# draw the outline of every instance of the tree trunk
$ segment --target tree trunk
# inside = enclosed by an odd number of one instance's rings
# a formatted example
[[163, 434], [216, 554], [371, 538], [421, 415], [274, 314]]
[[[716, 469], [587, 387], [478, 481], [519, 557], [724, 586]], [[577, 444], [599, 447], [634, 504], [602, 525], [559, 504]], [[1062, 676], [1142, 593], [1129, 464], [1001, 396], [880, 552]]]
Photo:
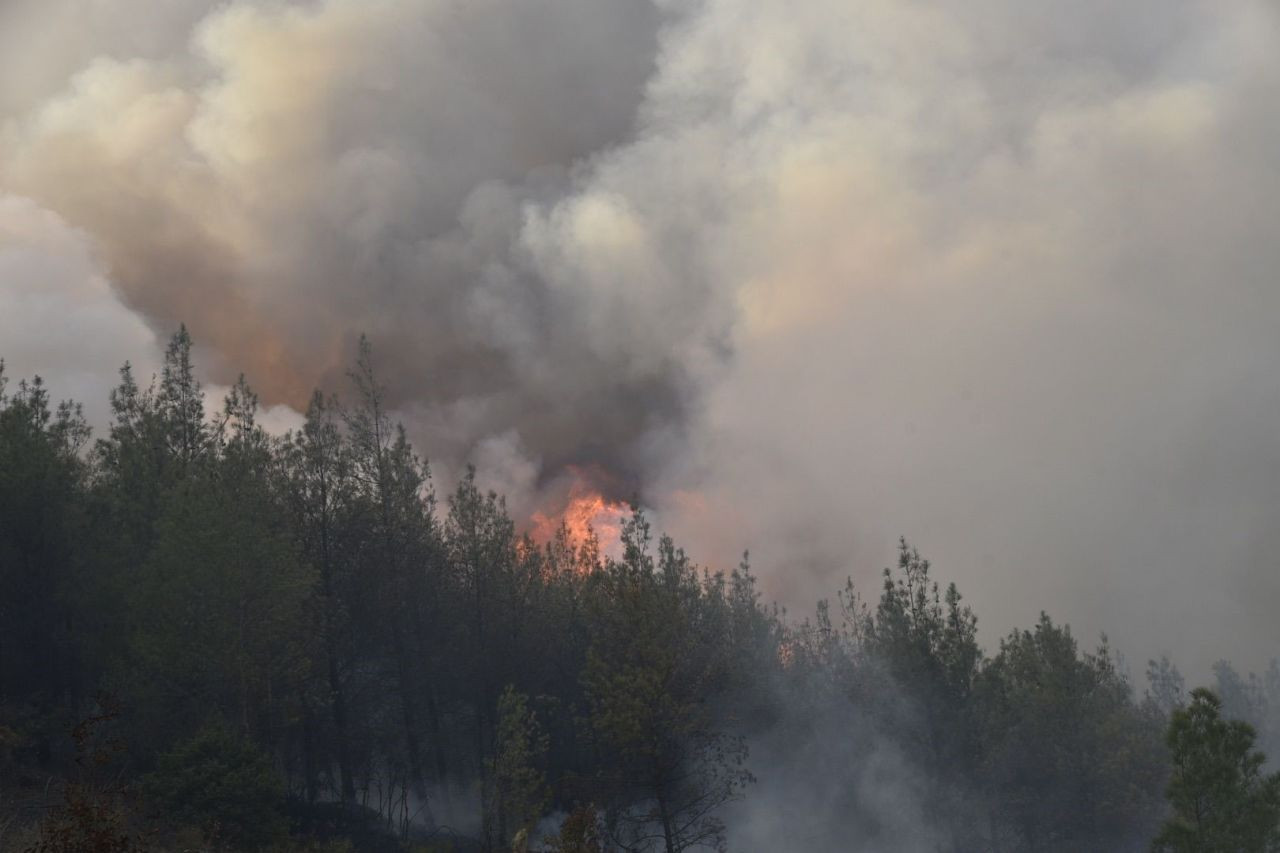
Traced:
[[659, 795], [658, 800], [659, 813], [663, 829], [665, 847], [666, 853], [677, 853], [676, 841], [672, 824], [672, 818], [668, 811], [665, 799]]
[[393, 629], [393, 643], [397, 662], [399, 689], [401, 698], [402, 716], [409, 763], [410, 778], [415, 792], [425, 804], [427, 797], [420, 744], [417, 729], [417, 718], [411, 669], [408, 660], [403, 634], [397, 618]]
[[322, 486], [321, 502], [326, 506], [322, 511], [320, 530], [321, 542], [321, 576], [324, 596], [325, 644], [330, 702], [330, 710], [335, 728], [340, 779], [340, 799], [343, 804], [353, 804], [355, 800], [355, 790], [351, 764], [345, 691], [341, 678], [334, 614], [334, 599], [329, 536], [328, 499], [328, 486]]

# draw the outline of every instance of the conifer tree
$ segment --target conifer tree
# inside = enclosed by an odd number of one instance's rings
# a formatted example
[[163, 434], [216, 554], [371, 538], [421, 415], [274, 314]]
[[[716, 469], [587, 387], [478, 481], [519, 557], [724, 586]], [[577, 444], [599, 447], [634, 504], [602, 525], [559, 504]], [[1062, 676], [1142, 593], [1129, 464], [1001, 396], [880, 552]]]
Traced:
[[1173, 773], [1166, 793], [1174, 812], [1156, 838], [1152, 849], [1172, 853], [1206, 853], [1220, 851], [1236, 853], [1264, 853], [1280, 849], [1280, 773], [1263, 774], [1264, 755], [1254, 749], [1255, 730], [1245, 722], [1221, 718], [1222, 702], [1212, 691], [1200, 687], [1192, 692], [1190, 704], [1173, 712], [1167, 734], [1167, 743], [1173, 755]]

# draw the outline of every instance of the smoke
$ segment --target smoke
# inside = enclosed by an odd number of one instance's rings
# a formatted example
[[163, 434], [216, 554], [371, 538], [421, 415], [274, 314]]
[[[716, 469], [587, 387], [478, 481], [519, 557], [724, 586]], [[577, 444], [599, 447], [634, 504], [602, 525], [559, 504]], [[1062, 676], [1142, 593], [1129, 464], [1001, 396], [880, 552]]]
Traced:
[[60, 218], [22, 198], [0, 194], [0, 293], [4, 299], [0, 314], [0, 358], [5, 361], [5, 376], [12, 382], [38, 375], [45, 379], [55, 400], [73, 399], [85, 406], [86, 416], [101, 424], [107, 420], [108, 402], [105, 390], [115, 385], [117, 368], [127, 360], [133, 360], [144, 374], [152, 368], [147, 358], [155, 352], [155, 340], [148, 327], [115, 296], [106, 278], [97, 269], [88, 236], [68, 227]]
[[[185, 320], [213, 355], [211, 377], [226, 384], [244, 369], [266, 399], [301, 406], [315, 385], [337, 385], [361, 331], [377, 342], [379, 368], [395, 402], [421, 421], [434, 452], [455, 460], [518, 423], [521, 440], [555, 465], [582, 455], [608, 455], [679, 404], [667, 358], [641, 365], [592, 326], [595, 307], [550, 287], [519, 240], [529, 203], [568, 192], [572, 164], [625, 135], [652, 63], [658, 13], [645, 3], [574, 0], [520, 4], [413, 2], [379, 4], [336, 0], [318, 4], [210, 4], [166, 51], [89, 53], [60, 90], [10, 119], [5, 130], [3, 181], [95, 236], [121, 298], [158, 330]], [[47, 20], [66, 15], [54, 3]], [[150, 26], [141, 7], [134, 23]]]
[[[1280, 449], [1273, 436], [1280, 402], [1271, 374], [1280, 357], [1270, 321], [1280, 307], [1280, 251], [1267, 233], [1280, 212], [1280, 174], [1268, 164], [1280, 133], [1280, 113], [1260, 94], [1280, 81], [1276, 8], [1265, 3], [1078, 5], [991, 3], [713, 4], [685, 29], [652, 90], [669, 92], [665, 115], [699, 115], [718, 132], [718, 171], [732, 223], [709, 236], [738, 286], [731, 360], [700, 401], [680, 462], [665, 469], [664, 492], [699, 495], [700, 512], [677, 512], [670, 524], [695, 553], [730, 555], [745, 533], [770, 593], [800, 603], [827, 593], [850, 568], [865, 590], [900, 532], [908, 535], [958, 582], [984, 620], [987, 641], [1045, 608], [1072, 622], [1083, 637], [1104, 629], [1136, 660], [1167, 648], [1202, 673], [1215, 653], [1256, 660], [1279, 640], [1273, 614]], [[690, 147], [673, 133], [672, 150]]]
[[[640, 495], [693, 552], [720, 566], [750, 545], [771, 594], [805, 607], [850, 571], [867, 582], [904, 532], [955, 576], [994, 636], [1046, 606], [1085, 635], [1104, 628], [1136, 658], [1170, 649], [1195, 672], [1223, 654], [1253, 662], [1280, 638], [1272, 612], [1280, 474], [1277, 310], [1280, 111], [1280, 25], [1271, 0], [1136, 0], [1127, 4], [862, 0], [640, 0], [209, 2], [18, 0], [0, 10], [0, 183], [23, 216], [66, 231], [64, 258], [116, 314], [58, 347], [56, 363], [98, 365], [185, 320], [205, 347], [210, 381], [227, 383], [242, 369], [267, 402], [300, 406], [313, 386], [337, 387], [358, 333], [368, 333], [395, 403], [446, 478], [470, 458], [525, 504], [574, 464], [608, 471], [620, 499]], [[36, 268], [6, 266], [0, 284], [9, 311], [18, 292], [63, 293]], [[7, 326], [0, 352], [41, 369], [53, 358]]]
[[[869, 725], [846, 703], [833, 703], [822, 709], [785, 710], [797, 719], [786, 719], [772, 731], [750, 741], [750, 764], [762, 772], [724, 812], [730, 850], [777, 850], [800, 849], [817, 853], [840, 851], [913, 851], [946, 848], [947, 833], [933, 825], [926, 808], [930, 793], [926, 776], [895, 745], [891, 738]], [[801, 724], [798, 720], [801, 713], [809, 715]]]

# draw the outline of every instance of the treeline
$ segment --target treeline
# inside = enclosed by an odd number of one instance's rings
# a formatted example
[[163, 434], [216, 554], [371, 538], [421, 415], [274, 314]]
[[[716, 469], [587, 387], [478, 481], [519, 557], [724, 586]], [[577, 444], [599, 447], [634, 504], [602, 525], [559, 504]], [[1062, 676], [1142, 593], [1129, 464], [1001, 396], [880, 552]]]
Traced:
[[[301, 430], [276, 438], [256, 424], [257, 399], [242, 379], [216, 412], [207, 412], [185, 329], [171, 340], [160, 377], [141, 385], [126, 364], [111, 398], [112, 424], [95, 442], [75, 405], [55, 405], [40, 380], [0, 386], [0, 850], [266, 849], [676, 851], [697, 848], [828, 850], [914, 849], [900, 837], [906, 819], [938, 850], [1051, 851], [1147, 849], [1163, 821], [1200, 831], [1165, 791], [1198, 784], [1183, 760], [1205, 741], [1205, 713], [1193, 733], [1180, 674], [1167, 660], [1151, 665], [1142, 697], [1106, 644], [1090, 653], [1048, 616], [986, 653], [976, 641], [976, 617], [905, 542], [875, 601], [864, 602], [852, 585], [800, 623], [762, 602], [747, 563], [726, 574], [701, 570], [667, 537], [655, 539], [642, 512], [625, 521], [620, 558], [566, 533], [542, 545], [520, 535], [499, 496], [480, 490], [472, 473], [440, 500], [424, 463], [388, 412], [367, 345], [362, 345], [346, 403], [316, 393]], [[1268, 747], [1280, 745], [1280, 671], [1243, 679], [1224, 664], [1218, 672], [1221, 714], [1250, 720]], [[1258, 762], [1225, 796], [1248, 799], [1265, 834], [1271, 800]], [[829, 804], [821, 820], [772, 796], [779, 782]], [[894, 781], [894, 797], [876, 796], [870, 766]]]

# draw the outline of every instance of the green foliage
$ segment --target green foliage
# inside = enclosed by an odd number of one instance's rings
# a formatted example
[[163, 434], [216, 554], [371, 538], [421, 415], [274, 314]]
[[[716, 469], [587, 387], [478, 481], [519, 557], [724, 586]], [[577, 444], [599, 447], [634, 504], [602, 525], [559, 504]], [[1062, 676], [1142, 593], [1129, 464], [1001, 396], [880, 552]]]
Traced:
[[593, 638], [583, 675], [594, 733], [611, 755], [610, 784], [615, 792], [631, 789], [623, 802], [649, 799], [647, 809], [614, 808], [610, 817], [625, 847], [642, 851], [659, 842], [669, 853], [698, 846], [724, 847], [724, 827], [716, 812], [753, 779], [745, 767], [745, 740], [722, 730], [708, 704], [724, 688], [730, 667], [726, 647], [718, 631], [720, 609], [684, 553], [665, 537], [659, 542], [657, 561], [651, 553], [648, 521], [638, 511], [623, 528], [624, 559], [610, 562], [598, 578], [598, 593], [592, 615]]
[[[1012, 632], [989, 659], [977, 641], [977, 617], [905, 539], [870, 608], [849, 582], [838, 601], [798, 624], [762, 602], [747, 562], [725, 575], [700, 569], [667, 537], [654, 538], [641, 512], [624, 524], [621, 558], [608, 557], [593, 534], [576, 542], [566, 526], [547, 544], [522, 537], [503, 500], [468, 470], [441, 508], [427, 467], [393, 418], [366, 340], [352, 369], [353, 401], [315, 394], [299, 432], [274, 439], [257, 424], [257, 398], [242, 377], [215, 412], [207, 409], [187, 331], [170, 341], [160, 375], [140, 382], [126, 363], [111, 397], [112, 423], [87, 454], [88, 430], [75, 405], [54, 406], [40, 380], [0, 386], [0, 785], [76, 775], [62, 735], [104, 686], [125, 700], [119, 725], [131, 745], [121, 777], [148, 767], [151, 804], [199, 843], [301, 849], [324, 843], [366, 849], [502, 850], [529, 845], [539, 816], [582, 802], [547, 846], [560, 851], [724, 849], [735, 802], [752, 780], [745, 743], [769, 742], [767, 775], [794, 780], [877, 840], [883, 803], [866, 795], [866, 777], [887, 762], [902, 768], [903, 801], [920, 800], [920, 820], [955, 849], [1045, 850], [1131, 849], [1152, 837], [1169, 768], [1159, 731], [1183, 705], [1181, 676], [1167, 660], [1150, 666], [1148, 695], [1139, 703], [1110, 650], [1082, 654], [1068, 630], [1045, 617], [1030, 630]], [[1224, 663], [1215, 670], [1227, 714], [1253, 721], [1265, 746], [1280, 742], [1280, 667], [1243, 677]], [[77, 796], [44, 825], [75, 847], [98, 830], [132, 844], [122, 800], [98, 786], [66, 787]], [[465, 838], [456, 828], [461, 816], [480, 813], [482, 839]], [[284, 839], [280, 805], [284, 791], [298, 839]], [[192, 735], [194, 723], [214, 717], [231, 723]], [[1272, 785], [1245, 765], [1246, 788]]]
[[1044, 613], [1033, 631], [1014, 631], [1001, 644], [1000, 651], [983, 674], [980, 686], [985, 745], [982, 777], [1004, 827], [1003, 835], [1021, 850], [1100, 849], [1123, 846], [1155, 824], [1163, 770], [1158, 721], [1132, 703], [1131, 688], [1105, 644], [1095, 654], [1081, 654], [1068, 627], [1057, 625]]
[[984, 657], [976, 639], [977, 620], [953, 583], [944, 590], [931, 576], [931, 564], [901, 538], [896, 570], [884, 569], [881, 595], [874, 612], [860, 606], [850, 584], [842, 600], [854, 659], [860, 675], [853, 690], [868, 699], [868, 710], [880, 718], [879, 724], [924, 771], [927, 782], [923, 798], [929, 819], [967, 837], [973, 809], [969, 800], [979, 752], [979, 727], [970, 707], [973, 689]]
[[[6, 394], [4, 367], [0, 361], [0, 696], [9, 701], [24, 700], [50, 714], [81, 687], [77, 676], [79, 661], [72, 633], [77, 626], [77, 584], [81, 575], [74, 546], [83, 532], [84, 516], [78, 497], [85, 483], [85, 469], [77, 453], [89, 435], [78, 407], [66, 403], [52, 408], [48, 391], [40, 379], [19, 382], [13, 395]], [[70, 725], [69, 715], [58, 714], [58, 723]]]
[[1148, 685], [1146, 704], [1162, 716], [1167, 717], [1175, 710], [1185, 704], [1185, 681], [1179, 670], [1165, 655], [1158, 661], [1152, 660], [1148, 661], [1147, 675]]
[[495, 756], [488, 762], [493, 781], [493, 801], [488, 811], [490, 819], [497, 822], [500, 836], [519, 835], [528, 836], [542, 815], [549, 801], [549, 791], [541, 767], [544, 763], [549, 746], [549, 740], [529, 706], [527, 697], [509, 685], [503, 692], [498, 703], [497, 746]]
[[163, 424], [168, 454], [181, 465], [189, 465], [198, 461], [208, 450], [211, 437], [205, 419], [203, 390], [196, 377], [192, 356], [192, 340], [184, 324], [170, 341], [165, 355], [160, 383], [156, 397], [158, 411]]
[[218, 721], [205, 726], [194, 736], [159, 758], [156, 770], [144, 779], [144, 795], [149, 806], [171, 825], [198, 827], [209, 840], [255, 849], [283, 837], [287, 827], [281, 811], [283, 791], [276, 771], [267, 757], [250, 741]]
[[981, 661], [981, 652], [976, 641], [976, 618], [969, 608], [961, 606], [961, 596], [953, 583], [941, 594], [938, 583], [929, 576], [931, 565], [903, 539], [899, 543], [898, 573], [885, 569], [882, 594], [874, 615], [867, 617], [865, 630], [866, 650], [886, 665], [896, 681], [916, 693], [932, 706], [961, 707], [967, 698]]
[[1211, 691], [1201, 688], [1192, 691], [1190, 704], [1173, 712], [1166, 739], [1173, 756], [1173, 771], [1167, 794], [1173, 813], [1155, 840], [1153, 849], [1173, 853], [1200, 853], [1204, 851], [1238, 851], [1246, 853], [1280, 850], [1280, 774], [1263, 774], [1264, 754], [1253, 749], [1255, 734], [1251, 726], [1243, 721], [1222, 719], [1222, 701]]

